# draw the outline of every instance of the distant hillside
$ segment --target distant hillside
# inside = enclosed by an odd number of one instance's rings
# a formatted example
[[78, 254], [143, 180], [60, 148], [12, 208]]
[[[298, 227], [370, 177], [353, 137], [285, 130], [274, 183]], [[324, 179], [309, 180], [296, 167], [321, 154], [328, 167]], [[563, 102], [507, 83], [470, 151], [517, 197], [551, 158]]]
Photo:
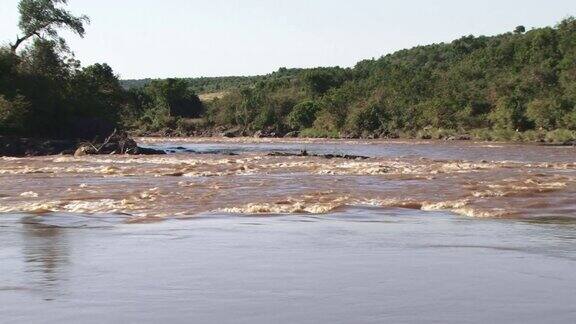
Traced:
[[[278, 74], [273, 74], [248, 91], [232, 92], [211, 104], [206, 119], [215, 125], [248, 130], [272, 129], [280, 133], [295, 130], [315, 136], [394, 136], [420, 133], [422, 137], [442, 137], [446, 134], [467, 133], [480, 129], [493, 130], [505, 139], [512, 139], [517, 132], [563, 129], [565, 137], [573, 137], [576, 129], [576, 19], [567, 18], [556, 26], [527, 30], [521, 26], [510, 32], [495, 36], [466, 36], [449, 43], [432, 44], [399, 51], [376, 59], [361, 61], [353, 68], [323, 68], [300, 70], [288, 82]], [[541, 134], [530, 134], [536, 139]]]
[[[179, 78], [188, 82], [192, 91], [199, 94], [221, 92], [233, 89], [237, 89], [245, 87], [250, 87], [261, 81], [265, 81], [271, 78], [276, 78], [280, 73], [284, 76], [295, 76], [301, 69], [287, 69], [283, 68], [276, 72], [267, 75], [251, 76], [235, 76], [213, 77]], [[149, 79], [130, 79], [121, 81], [122, 86], [127, 89], [133, 89], [142, 88], [154, 81], [163, 79]]]
[[[513, 31], [494, 36], [465, 36], [451, 42], [414, 47], [375, 59], [361, 61], [352, 68], [329, 67], [309, 69], [283, 69], [265, 76], [186, 79], [190, 90], [200, 95], [203, 102], [202, 122], [191, 125], [172, 121], [162, 122], [149, 118], [142, 125], [154, 124], [145, 131], [158, 131], [175, 127], [180, 134], [198, 133], [206, 129], [230, 129], [244, 135], [266, 130], [270, 135], [297, 131], [301, 136], [394, 137], [449, 138], [464, 134], [480, 139], [523, 140], [546, 140], [564, 142], [576, 139], [576, 19], [568, 18], [553, 27], [536, 28], [528, 31], [520, 25]], [[151, 80], [129, 81], [122, 83], [129, 88], [147, 84]]]

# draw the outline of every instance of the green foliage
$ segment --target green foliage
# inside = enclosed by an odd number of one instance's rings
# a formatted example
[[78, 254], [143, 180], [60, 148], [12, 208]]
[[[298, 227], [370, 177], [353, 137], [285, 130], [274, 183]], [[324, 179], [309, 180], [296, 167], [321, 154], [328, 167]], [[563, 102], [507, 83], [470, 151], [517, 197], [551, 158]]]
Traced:
[[545, 139], [548, 142], [561, 144], [575, 142], [576, 140], [576, 132], [570, 130], [564, 129], [557, 129], [555, 130], [547, 133]]
[[299, 135], [304, 138], [339, 138], [340, 134], [336, 131], [323, 130], [314, 128], [309, 128], [301, 131]]
[[288, 115], [288, 124], [291, 128], [299, 130], [312, 127], [316, 119], [316, 114], [320, 111], [320, 107], [317, 102], [311, 101], [305, 101], [294, 106], [292, 110]]
[[115, 123], [119, 122], [121, 112], [121, 107], [127, 99], [121, 87], [118, 78], [114, 74], [112, 68], [106, 64], [96, 64], [85, 68], [75, 74], [73, 78], [73, 81], [77, 89], [73, 94], [75, 101], [80, 109], [78, 109], [78, 115], [90, 118], [99, 118], [111, 123]]
[[517, 26], [514, 31], [515, 34], [522, 34], [526, 32], [526, 28], [524, 26], [520, 25], [521, 26]]
[[83, 69], [79, 69], [79, 63], [62, 52], [56, 42], [37, 39], [17, 55], [6, 49], [0, 50], [0, 69], [8, 72], [0, 76], [0, 94], [8, 101], [15, 105], [12, 109], [22, 106], [16, 103], [26, 102], [27, 114], [13, 113], [20, 116], [18, 119], [22, 125], [18, 127], [6, 127], [0, 130], [2, 134], [38, 137], [77, 137], [91, 139], [97, 135], [103, 136], [114, 129], [120, 121], [126, 105], [126, 96], [111, 68], [105, 64], [97, 64]]
[[528, 130], [521, 135], [522, 141], [527, 142], [541, 142], [545, 141], [546, 135], [546, 131], [538, 130]]
[[526, 117], [533, 122], [537, 129], [541, 129], [550, 130], [558, 127], [564, 115], [564, 111], [558, 101], [553, 99], [536, 99], [528, 104], [526, 113]]
[[30, 110], [30, 106], [28, 102], [21, 96], [17, 96], [11, 101], [6, 99], [0, 95], [0, 133], [15, 133], [24, 131], [25, 122], [29, 116]]
[[346, 71], [342, 69], [338, 68], [318, 68], [310, 70], [304, 72], [301, 77], [304, 84], [307, 89], [312, 95], [317, 96], [322, 95], [332, 88], [337, 87], [343, 84], [346, 79]]
[[[302, 69], [290, 69], [282, 68], [277, 71], [268, 75], [252, 76], [236, 76], [214, 77], [184, 78], [184, 81], [188, 82], [189, 87], [193, 92], [198, 94], [231, 91], [253, 86], [258, 83], [270, 80], [289, 79], [299, 73]], [[142, 88], [154, 81], [158, 81], [160, 80], [146, 79], [142, 79], [138, 80], [133, 79], [129, 80], [122, 80], [122, 85], [127, 89], [137, 89]]]
[[[85, 34], [84, 25], [89, 19], [84, 16], [76, 17], [60, 6], [67, 3], [62, 0], [21, 0], [19, 5], [20, 15], [20, 28], [23, 34], [11, 47], [0, 47], [0, 135], [10, 135], [34, 137], [71, 137], [91, 139], [108, 135], [114, 128], [118, 127], [128, 105], [126, 92], [121, 88], [119, 81], [107, 64], [97, 64], [82, 69], [79, 63], [68, 49], [63, 39], [58, 36], [58, 29], [67, 28], [81, 36]], [[19, 46], [29, 39], [34, 40], [18, 51]]]
[[61, 48], [67, 48], [64, 39], [58, 36], [58, 29], [65, 28], [83, 37], [85, 33], [84, 23], [89, 23], [89, 19], [86, 15], [79, 16], [75, 16], [65, 9], [57, 6], [61, 4], [66, 5], [68, 0], [21, 0], [18, 7], [20, 15], [19, 27], [23, 34], [22, 36], [18, 37], [15, 43], [11, 45], [12, 52], [15, 53], [19, 46], [29, 38], [36, 37], [46, 40], [51, 39], [57, 42]]
[[360, 107], [352, 112], [348, 117], [347, 130], [359, 134], [363, 132], [379, 133], [385, 128], [388, 120], [387, 113], [385, 109], [381, 106], [376, 104], [372, 104], [365, 107]]
[[523, 132], [517, 132], [512, 130], [500, 129], [490, 130], [492, 129], [475, 129], [471, 131], [473, 139], [483, 141], [505, 141], [528, 142], [545, 142], [557, 144], [561, 144], [574, 143], [576, 140], [576, 132], [568, 129], [556, 129], [551, 131], [541, 130], [530, 130]]
[[506, 130], [516, 130], [521, 129], [526, 125], [524, 110], [525, 110], [524, 106], [522, 102], [516, 98], [506, 97], [501, 97], [497, 102], [495, 108], [490, 115], [490, 118], [496, 128]]
[[144, 92], [148, 97], [148, 102], [154, 106], [149, 108], [159, 107], [163, 107], [167, 109], [169, 116], [174, 117], [197, 118], [203, 113], [203, 106], [197, 95], [191, 91], [186, 81], [177, 79], [169, 79], [161, 81], [154, 81], [144, 88]]
[[[517, 138], [521, 132], [536, 129], [576, 129], [576, 21], [570, 17], [553, 28], [544, 28], [527, 31], [520, 27], [514, 32], [491, 37], [463, 37], [448, 44], [437, 44], [405, 50], [376, 59], [359, 62], [353, 69], [327, 68], [287, 71], [282, 70], [266, 76], [262, 76], [243, 92], [233, 91], [210, 105], [209, 114], [214, 125], [229, 126], [240, 125], [246, 129], [255, 129], [274, 123], [277, 128], [308, 129], [335, 132], [353, 136], [391, 136], [398, 134], [436, 138], [445, 137], [454, 132], [459, 134], [477, 129], [488, 129], [482, 137], [500, 140]], [[295, 105], [279, 109], [268, 99], [279, 95], [292, 96], [292, 102], [314, 102], [319, 105], [313, 114], [306, 114], [306, 108]], [[431, 134], [430, 129], [447, 130]]]
[[417, 132], [416, 137], [416, 138], [421, 139], [447, 139], [456, 135], [457, 133], [456, 131], [452, 129], [432, 128], [427, 128]]
[[563, 117], [562, 122], [563, 125], [568, 129], [572, 130], [576, 130], [576, 107], [575, 107]]

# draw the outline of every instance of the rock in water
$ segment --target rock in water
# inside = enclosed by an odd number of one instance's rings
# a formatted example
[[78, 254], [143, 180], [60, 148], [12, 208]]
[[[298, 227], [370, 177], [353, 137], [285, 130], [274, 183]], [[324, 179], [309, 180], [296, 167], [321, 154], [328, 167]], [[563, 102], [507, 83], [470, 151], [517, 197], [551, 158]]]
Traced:
[[95, 148], [90, 144], [81, 144], [74, 153], [75, 158], [76, 157], [79, 157], [87, 155], [97, 154], [97, 152]]

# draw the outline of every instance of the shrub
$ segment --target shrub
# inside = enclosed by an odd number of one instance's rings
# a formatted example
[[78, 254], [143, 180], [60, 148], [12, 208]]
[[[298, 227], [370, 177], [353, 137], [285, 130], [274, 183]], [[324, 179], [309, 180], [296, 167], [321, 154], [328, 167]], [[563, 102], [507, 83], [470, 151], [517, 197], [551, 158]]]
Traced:
[[524, 129], [528, 126], [525, 115], [525, 108], [521, 99], [514, 97], [504, 97], [499, 99], [494, 110], [491, 113], [489, 117], [493, 123], [495, 128], [499, 129], [514, 130], [520, 130]]
[[0, 134], [18, 134], [26, 131], [26, 120], [29, 116], [29, 111], [30, 105], [23, 96], [18, 96], [13, 100], [8, 100], [0, 95]]
[[381, 133], [385, 125], [386, 115], [384, 110], [380, 106], [375, 104], [372, 104], [366, 107], [361, 107], [353, 111], [349, 116], [346, 124], [349, 131], [360, 133], [361, 132], [373, 132]]
[[570, 130], [564, 129], [556, 129], [558, 130], [551, 131], [546, 134], [546, 141], [551, 143], [555, 143], [564, 144], [572, 142], [576, 140], [576, 136], [575, 132]]
[[305, 101], [294, 106], [292, 110], [289, 114], [287, 119], [288, 125], [294, 129], [302, 130], [303, 129], [312, 127], [316, 119], [317, 114], [320, 110], [320, 106], [316, 102], [312, 101]]
[[493, 139], [492, 135], [493, 135], [491, 130], [486, 128], [482, 128], [480, 129], [475, 129], [471, 131], [472, 135], [472, 136], [475, 140], [486, 141], [492, 141]]
[[446, 139], [453, 136], [457, 133], [455, 130], [439, 128], [427, 128], [417, 132], [416, 137], [420, 139]]
[[492, 131], [492, 135], [491, 136], [493, 141], [504, 141], [521, 140], [521, 136], [519, 132], [509, 129], [496, 129]]
[[546, 136], [546, 132], [544, 131], [529, 130], [521, 134], [522, 138], [523, 141], [528, 142], [541, 142], [545, 141]]
[[567, 129], [576, 130], [576, 106], [573, 110], [565, 115], [562, 121], [562, 123]]
[[529, 103], [527, 107], [526, 114], [527, 118], [532, 121], [537, 128], [549, 130], [555, 128], [561, 120], [563, 113], [562, 108], [559, 103], [552, 99], [538, 99]]

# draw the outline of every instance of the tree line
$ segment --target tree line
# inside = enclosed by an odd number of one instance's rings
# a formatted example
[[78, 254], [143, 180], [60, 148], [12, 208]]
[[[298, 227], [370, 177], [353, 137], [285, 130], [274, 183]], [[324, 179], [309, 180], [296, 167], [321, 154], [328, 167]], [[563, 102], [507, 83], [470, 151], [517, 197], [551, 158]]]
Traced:
[[226, 96], [209, 104], [205, 117], [208, 124], [253, 130], [269, 128], [278, 132], [297, 131], [304, 135], [319, 136], [380, 137], [415, 136], [426, 138], [468, 133], [482, 139], [517, 139], [523, 135], [528, 140], [545, 140], [547, 135], [573, 140], [576, 127], [576, 20], [568, 17], [555, 26], [530, 30], [520, 26], [511, 32], [491, 37], [466, 36], [449, 43], [436, 44], [404, 50], [375, 59], [361, 61], [352, 68], [320, 68], [303, 70], [294, 75], [286, 75], [279, 71], [251, 86], [233, 90]]

